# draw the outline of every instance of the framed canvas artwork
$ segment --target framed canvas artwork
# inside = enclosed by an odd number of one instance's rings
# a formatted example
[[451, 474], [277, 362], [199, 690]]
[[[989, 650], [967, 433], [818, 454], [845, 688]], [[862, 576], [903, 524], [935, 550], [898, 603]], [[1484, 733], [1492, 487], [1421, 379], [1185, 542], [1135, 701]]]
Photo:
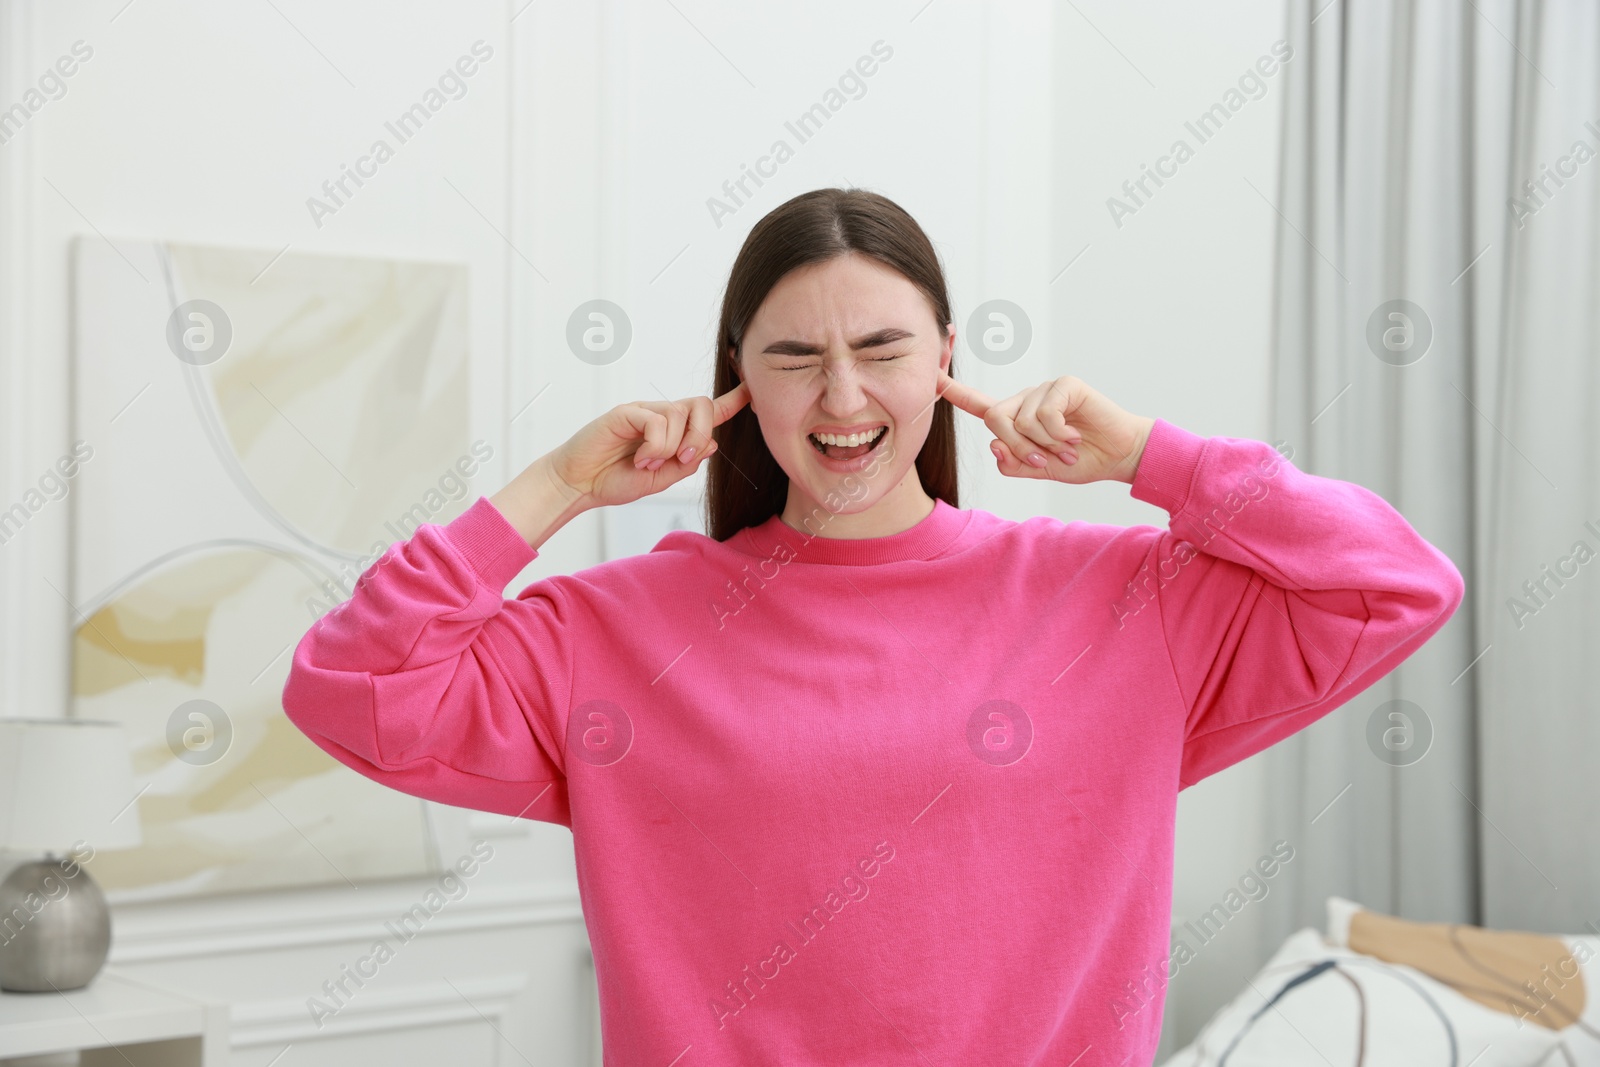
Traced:
[[445, 523], [471, 503], [456, 473], [485, 456], [468, 439], [467, 268], [462, 265], [87, 238], [76, 241], [73, 258], [74, 442], [79, 465], [72, 490], [73, 715], [124, 722], [133, 752], [143, 846], [96, 855], [93, 872], [115, 901], [426, 875], [440, 869], [425, 803], [365, 779], [318, 749], [285, 718], [279, 701], [295, 643], [322, 613], [349, 596], [360, 573], [422, 522]]

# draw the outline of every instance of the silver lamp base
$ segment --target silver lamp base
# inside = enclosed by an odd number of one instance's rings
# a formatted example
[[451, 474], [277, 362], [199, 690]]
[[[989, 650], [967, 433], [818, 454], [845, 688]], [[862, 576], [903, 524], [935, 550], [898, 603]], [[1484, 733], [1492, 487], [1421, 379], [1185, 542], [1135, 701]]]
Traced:
[[102, 968], [109, 951], [111, 929], [110, 912], [103, 893], [84, 867], [71, 858], [28, 862], [17, 867], [0, 884], [0, 989], [9, 992], [50, 992], [77, 989], [88, 985]]

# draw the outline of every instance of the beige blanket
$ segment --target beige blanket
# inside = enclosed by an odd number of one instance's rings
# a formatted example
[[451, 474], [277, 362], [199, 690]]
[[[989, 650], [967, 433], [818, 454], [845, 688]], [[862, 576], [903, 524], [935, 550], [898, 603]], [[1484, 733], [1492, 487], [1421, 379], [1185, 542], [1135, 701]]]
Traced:
[[1469, 925], [1413, 922], [1362, 909], [1352, 916], [1349, 934], [1350, 949], [1393, 963], [1408, 965], [1486, 1006], [1558, 1031], [1580, 1018], [1587, 1000], [1580, 962], [1561, 939], [1553, 936], [1511, 931], [1487, 930]]

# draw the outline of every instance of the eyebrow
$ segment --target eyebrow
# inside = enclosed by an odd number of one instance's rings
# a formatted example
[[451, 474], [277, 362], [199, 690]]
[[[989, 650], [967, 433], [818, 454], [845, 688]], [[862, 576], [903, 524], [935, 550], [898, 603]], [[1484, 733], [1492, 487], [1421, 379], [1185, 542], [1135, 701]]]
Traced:
[[[851, 349], [857, 351], [868, 348], [881, 346], [916, 336], [910, 332], [897, 327], [886, 327], [865, 335], [850, 342]], [[762, 350], [764, 354], [772, 354], [792, 356], [803, 356], [820, 355], [823, 351], [822, 345], [796, 340], [784, 340], [774, 342]]]

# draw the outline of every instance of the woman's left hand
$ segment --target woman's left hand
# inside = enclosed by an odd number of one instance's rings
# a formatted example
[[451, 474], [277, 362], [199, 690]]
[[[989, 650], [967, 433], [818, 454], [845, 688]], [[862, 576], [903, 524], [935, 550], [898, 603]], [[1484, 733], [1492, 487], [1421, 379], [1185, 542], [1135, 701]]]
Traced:
[[996, 440], [990, 443], [1000, 471], [1007, 476], [1048, 479], [1074, 484], [1113, 479], [1131, 484], [1154, 420], [1129, 413], [1079, 379], [1070, 375], [1047, 381], [999, 402], [939, 371], [939, 392], [957, 407], [982, 419]]

